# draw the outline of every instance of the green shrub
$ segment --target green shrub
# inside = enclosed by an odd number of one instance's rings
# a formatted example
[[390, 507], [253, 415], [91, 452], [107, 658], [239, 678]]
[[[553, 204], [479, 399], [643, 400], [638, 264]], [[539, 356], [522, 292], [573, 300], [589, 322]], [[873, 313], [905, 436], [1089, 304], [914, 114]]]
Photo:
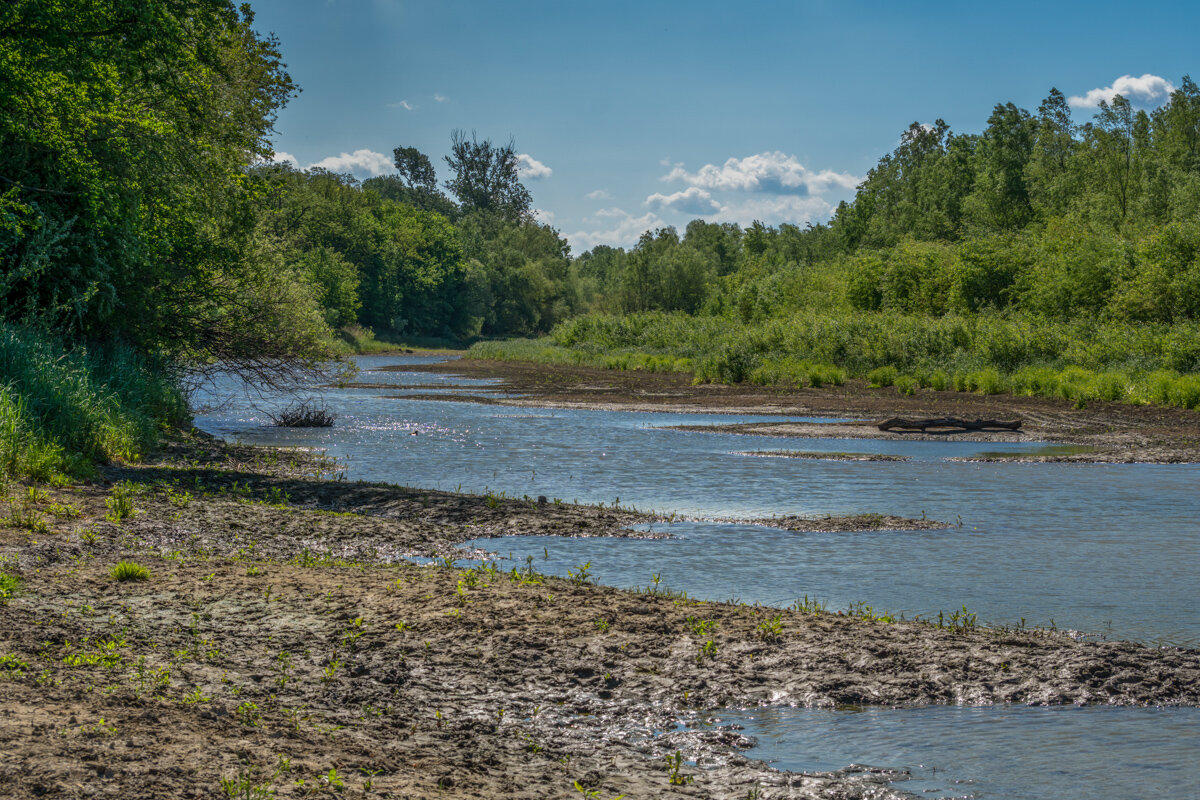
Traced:
[[893, 366], [889, 365], [874, 369], [867, 373], [867, 379], [871, 387], [885, 387], [893, 385], [898, 376], [898, 370]]

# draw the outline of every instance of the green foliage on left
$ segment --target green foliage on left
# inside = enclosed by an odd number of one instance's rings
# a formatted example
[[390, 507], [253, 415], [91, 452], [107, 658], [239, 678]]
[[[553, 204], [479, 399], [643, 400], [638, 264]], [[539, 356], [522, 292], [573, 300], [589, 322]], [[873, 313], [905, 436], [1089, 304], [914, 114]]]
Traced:
[[93, 347], [71, 346], [44, 332], [0, 324], [0, 476], [49, 480], [59, 474], [87, 474], [93, 461], [136, 461], [153, 446], [161, 425], [184, 425], [189, 417], [186, 401], [165, 367], [126, 346]]
[[269, 136], [277, 110], [295, 90], [273, 40], [254, 33], [250, 9], [227, 0], [15, 0], [0, 8], [0, 226], [0, 318], [12, 322], [42, 322], [74, 341], [117, 341], [184, 362], [258, 366], [323, 358], [332, 351], [311, 288], [254, 241], [255, 209], [262, 187], [245, 173], [248, 162], [270, 156]]

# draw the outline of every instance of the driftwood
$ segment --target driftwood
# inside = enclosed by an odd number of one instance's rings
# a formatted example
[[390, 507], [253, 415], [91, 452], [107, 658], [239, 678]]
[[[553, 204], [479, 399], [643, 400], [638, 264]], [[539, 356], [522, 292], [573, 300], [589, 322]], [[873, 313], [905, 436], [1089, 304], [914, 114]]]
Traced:
[[941, 433], [950, 433], [966, 431], [1018, 431], [1022, 424], [1021, 420], [1008, 421], [979, 419], [969, 420], [950, 417], [919, 419], [906, 419], [897, 417], [881, 421], [877, 426], [880, 431], [918, 431], [925, 432], [930, 428], [949, 428], [958, 430], [937, 431]]

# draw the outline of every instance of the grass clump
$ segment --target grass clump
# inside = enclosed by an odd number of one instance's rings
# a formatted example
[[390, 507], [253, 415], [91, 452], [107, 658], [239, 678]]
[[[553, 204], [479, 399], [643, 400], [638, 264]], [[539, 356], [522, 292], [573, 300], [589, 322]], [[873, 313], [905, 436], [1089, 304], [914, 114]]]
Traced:
[[110, 575], [112, 579], [121, 582], [126, 582], [145, 581], [151, 579], [151, 573], [148, 568], [135, 562], [127, 561], [122, 561], [115, 565], [110, 570]]
[[0, 572], [0, 605], [5, 604], [16, 592], [20, 585], [20, 577], [3, 572]]

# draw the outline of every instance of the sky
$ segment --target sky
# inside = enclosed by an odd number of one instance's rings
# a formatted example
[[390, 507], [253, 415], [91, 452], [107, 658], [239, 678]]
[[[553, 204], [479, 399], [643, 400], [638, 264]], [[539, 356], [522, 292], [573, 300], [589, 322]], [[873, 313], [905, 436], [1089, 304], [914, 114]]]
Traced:
[[980, 132], [995, 104], [1010, 101], [1033, 112], [1053, 86], [1068, 96], [1077, 122], [1090, 120], [1098, 102], [1120, 91], [1144, 109], [1163, 103], [1185, 74], [1200, 76], [1200, 2], [1102, 2], [911, 3], [796, 0], [789, 2], [446, 2], [398, 0], [252, 0], [257, 31], [277, 35], [288, 71], [303, 90], [279, 115], [274, 143], [278, 159], [350, 173], [361, 179], [393, 172], [392, 148], [413, 145], [430, 157], [444, 182], [451, 131], [460, 129], [501, 144], [514, 140], [538, 216], [568, 238], [576, 255], [598, 244], [631, 246], [642, 232], [672, 224], [681, 230], [689, 220], [813, 224], [826, 220], [911, 123], [945, 119], [957, 133]]

